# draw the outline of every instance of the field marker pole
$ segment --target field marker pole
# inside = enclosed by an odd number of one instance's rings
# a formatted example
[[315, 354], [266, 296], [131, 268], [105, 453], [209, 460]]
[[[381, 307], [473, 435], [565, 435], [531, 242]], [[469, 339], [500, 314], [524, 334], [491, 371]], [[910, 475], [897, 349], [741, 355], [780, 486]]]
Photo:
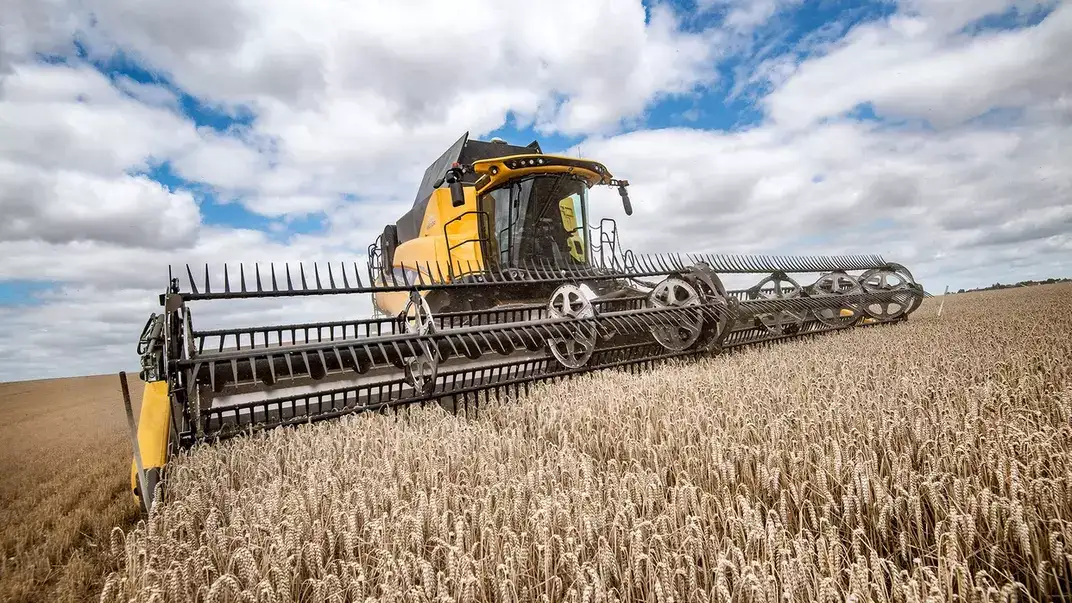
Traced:
[[939, 308], [937, 312], [937, 317], [941, 317], [942, 312], [944, 305], [945, 298], [949, 295], [949, 288], [946, 284], [945, 291], [942, 297]]
[[119, 374], [124, 403], [133, 447], [134, 457], [142, 502], [147, 512], [150, 510], [152, 493], [146, 493], [146, 487], [147, 482], [140, 452], [140, 447], [137, 436], [137, 431], [134, 419], [128, 385], [125, 371], [121, 371]]

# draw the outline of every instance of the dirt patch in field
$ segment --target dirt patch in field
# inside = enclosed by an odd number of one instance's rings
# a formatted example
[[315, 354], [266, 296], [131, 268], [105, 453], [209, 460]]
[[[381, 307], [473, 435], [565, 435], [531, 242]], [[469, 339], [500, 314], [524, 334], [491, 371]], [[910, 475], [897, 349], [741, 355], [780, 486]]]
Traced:
[[[105, 571], [108, 535], [114, 526], [131, 526], [139, 514], [129, 493], [128, 480], [131, 453], [117, 375], [0, 383], [0, 576], [0, 600], [19, 603], [36, 601], [65, 602], [97, 600]], [[135, 376], [131, 384], [137, 407], [141, 384]]]

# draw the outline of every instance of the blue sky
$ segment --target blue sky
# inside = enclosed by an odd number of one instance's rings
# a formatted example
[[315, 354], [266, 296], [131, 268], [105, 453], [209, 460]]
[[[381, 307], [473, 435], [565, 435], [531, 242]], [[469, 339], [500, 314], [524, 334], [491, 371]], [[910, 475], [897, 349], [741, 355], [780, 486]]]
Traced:
[[[760, 125], [765, 117], [755, 98], [763, 92], [764, 84], [747, 86], [741, 91], [734, 90], [752, 71], [747, 68], [766, 58], [790, 55], [803, 61], [817, 49], [807, 39], [820, 33], [826, 37], [844, 33], [861, 23], [886, 19], [896, 12], [897, 4], [886, 1], [856, 3], [824, 1], [791, 4], [741, 43], [754, 52], [734, 54], [717, 64], [717, 83], [683, 95], [654, 99], [640, 115], [631, 117], [621, 127], [627, 129], [693, 128], [705, 130], [738, 131]], [[217, 103], [190, 94], [164, 72], [131, 56], [121, 49], [107, 57], [89, 57], [82, 42], [75, 41], [75, 52], [68, 56], [41, 55], [40, 61], [84, 61], [113, 81], [124, 79], [161, 87], [177, 96], [180, 114], [198, 128], [209, 128], [223, 135], [240, 139], [257, 123], [256, 111], [247, 106], [223, 108]], [[261, 230], [278, 239], [293, 234], [316, 234], [328, 227], [322, 216], [306, 216], [280, 223], [247, 210], [232, 197], [220, 195], [210, 187], [177, 175], [167, 160], [141, 172], [171, 190], [188, 190], [198, 198], [205, 225]], [[586, 135], [538, 132], [530, 125], [520, 127], [510, 114], [502, 126], [485, 134], [519, 142], [539, 139], [546, 152], [557, 152], [582, 144]], [[1026, 12], [1017, 7], [984, 16], [964, 26], [964, 31], [978, 32], [1035, 25], [1052, 11], [1053, 6], [1042, 6]], [[716, 27], [735, 7], [731, 5], [703, 7], [692, 0], [679, 0], [671, 3], [685, 15], [683, 27], [694, 32]], [[855, 117], [894, 124], [903, 123], [896, 118], [880, 118], [867, 103], [849, 113]], [[430, 162], [441, 150], [428, 148], [423, 158]]]
[[[446, 6], [430, 1], [411, 10], [373, 2], [326, 2], [313, 7], [287, 0], [265, 1], [256, 11], [231, 0], [196, 0], [178, 9], [100, 0], [89, 13], [82, 5], [17, 3], [14, 33], [0, 42], [0, 70], [9, 73], [0, 95], [0, 174], [8, 186], [0, 194], [0, 254], [0, 334], [47, 323], [89, 346], [90, 357], [63, 370], [94, 373], [122, 363], [172, 264], [330, 259], [362, 262], [367, 243], [408, 208], [423, 169], [463, 132], [525, 144], [536, 138], [547, 152], [584, 152], [631, 181], [636, 214], [627, 220], [615, 198], [594, 196], [595, 211], [616, 219], [624, 244], [640, 251], [755, 253], [880, 253], [910, 266], [929, 289], [972, 287], [1003, 280], [1069, 275], [1072, 211], [1069, 205], [1069, 109], [1072, 81], [1060, 64], [1072, 49], [1072, 10], [1062, 2], [905, 0], [867, 2], [775, 0], [602, 0], [518, 5], [472, 0], [472, 18], [444, 28]], [[46, 333], [21, 341], [0, 335], [0, 355], [31, 345], [45, 358], [56, 342]], [[0, 379], [54, 373], [55, 367], [28, 361], [0, 374]], [[338, 310], [309, 303], [296, 311], [337, 318]], [[284, 310], [269, 307], [247, 316], [251, 322]], [[210, 310], [204, 321], [224, 320], [226, 310]]]
[[[814, 2], [791, 6], [771, 22], [756, 30], [749, 45], [762, 50], [763, 54], [736, 54], [718, 64], [716, 70], [719, 81], [713, 86], [700, 88], [688, 94], [656, 99], [639, 115], [628, 119], [622, 129], [688, 128], [731, 131], [750, 128], [762, 122], [763, 116], [755, 101], [756, 90], [749, 88], [736, 95], [732, 94], [741, 70], [763, 58], [792, 53], [801, 58], [807, 57], [811, 49], [798, 46], [805, 38], [823, 28], [844, 32], [860, 22], [884, 18], [892, 14], [895, 5], [883, 1], [854, 6], [850, 3]], [[163, 88], [176, 96], [180, 114], [197, 127], [211, 129], [223, 135], [241, 139], [257, 121], [256, 111], [246, 106], [224, 108], [208, 99], [195, 97], [180, 86], [165, 72], [141, 61], [121, 49], [108, 56], [92, 56], [76, 37], [73, 54], [65, 55], [40, 54], [42, 62], [87, 63], [114, 82], [126, 79]], [[323, 217], [307, 217], [287, 221], [285, 229], [273, 228], [273, 220], [247, 210], [232, 197], [219, 194], [210, 187], [177, 174], [168, 161], [161, 161], [149, 169], [133, 172], [148, 176], [170, 190], [188, 190], [198, 199], [205, 225], [261, 230], [278, 238], [293, 234], [314, 234], [327, 228]], [[523, 143], [539, 139], [546, 152], [560, 152], [583, 143], [586, 135], [539, 132], [530, 124], [519, 127], [513, 116], [509, 114], [502, 126], [484, 134], [485, 138], [496, 136]], [[716, 27], [734, 7], [724, 6], [699, 10], [696, 2], [684, 0], [670, 3], [685, 14], [684, 29], [695, 31]], [[1012, 20], [1007, 16], [987, 19], [991, 25], [1012, 26]], [[426, 149], [423, 159], [430, 163], [442, 149]]]
[[[716, 65], [718, 83], [681, 95], [654, 99], [640, 115], [628, 118], [621, 129], [687, 128], [735, 132], [760, 125], [765, 117], [756, 103], [756, 96], [762, 93], [763, 84], [746, 86], [742, 91], [735, 90], [753, 66], [765, 58], [792, 55], [803, 61], [817, 48], [806, 41], [821, 31], [825, 37], [843, 33], [861, 23], [885, 19], [896, 13], [897, 4], [886, 1], [855, 3], [825, 1], [790, 4], [772, 20], [755, 30], [743, 44], [755, 52], [734, 54]], [[257, 121], [256, 111], [245, 105], [227, 107], [190, 94], [164, 72], [131, 56], [121, 48], [109, 56], [91, 56], [76, 36], [73, 53], [66, 55], [38, 55], [41, 62], [87, 63], [114, 82], [125, 79], [162, 88], [177, 96], [179, 113], [198, 128], [209, 128], [225, 136], [241, 139]], [[293, 234], [316, 234], [328, 227], [322, 216], [306, 216], [280, 223], [245, 209], [234, 197], [219, 194], [211, 187], [178, 175], [168, 161], [160, 161], [148, 169], [133, 172], [146, 175], [171, 191], [189, 190], [199, 201], [205, 225], [261, 230], [278, 239]], [[560, 152], [583, 143], [586, 135], [539, 132], [530, 124], [519, 126], [514, 116], [508, 114], [502, 126], [483, 135], [524, 143], [536, 138], [547, 152]], [[1037, 24], [1053, 10], [1051, 5], [1024, 12], [1016, 7], [984, 16], [964, 26], [964, 31], [979, 32], [996, 29], [1010, 29]], [[676, 0], [670, 3], [685, 14], [683, 28], [695, 31], [716, 28], [735, 6], [705, 6], [689, 0]], [[848, 113], [852, 116], [897, 125], [899, 119], [878, 117], [871, 106], [865, 103]], [[429, 162], [437, 156], [440, 149], [426, 149], [423, 158]], [[25, 290], [26, 286], [11, 284], [11, 291]], [[25, 299], [26, 293], [12, 294], [14, 298]]]

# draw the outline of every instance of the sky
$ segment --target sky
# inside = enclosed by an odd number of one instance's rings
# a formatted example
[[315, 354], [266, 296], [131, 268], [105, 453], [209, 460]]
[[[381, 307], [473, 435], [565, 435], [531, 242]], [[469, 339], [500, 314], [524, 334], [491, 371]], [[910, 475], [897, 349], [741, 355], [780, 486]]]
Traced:
[[[168, 282], [168, 266], [298, 261], [364, 262], [367, 247], [384, 227], [408, 210], [425, 167], [463, 133], [525, 144], [537, 138], [545, 151], [596, 158], [629, 183], [635, 214], [625, 217], [615, 191], [599, 188], [592, 195], [593, 215], [616, 218], [622, 243], [636, 251], [799, 254], [876, 253], [903, 264], [932, 292], [1028, 279], [1072, 276], [1072, 39], [1072, 7], [1067, 2], [1002, 0], [883, 0], [863, 3], [831, 0], [544, 0], [540, 2], [299, 0], [94, 0], [8, 0], [0, 36], [0, 381], [135, 370], [137, 336]], [[371, 304], [353, 295], [278, 301], [217, 302], [192, 309], [197, 328], [367, 316]]]

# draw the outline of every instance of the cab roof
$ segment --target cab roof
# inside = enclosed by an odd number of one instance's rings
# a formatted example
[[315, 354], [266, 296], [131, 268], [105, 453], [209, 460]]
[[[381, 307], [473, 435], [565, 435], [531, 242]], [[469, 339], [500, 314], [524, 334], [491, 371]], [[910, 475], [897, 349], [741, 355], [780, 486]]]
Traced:
[[[470, 165], [482, 160], [520, 155], [543, 154], [539, 144], [536, 140], [525, 146], [513, 145], [496, 140], [488, 141], [470, 139], [467, 131], [426, 169], [414, 201], [415, 208], [429, 197], [434, 189], [434, 183], [455, 163]], [[470, 184], [474, 183], [478, 175], [466, 174], [462, 181]]]

